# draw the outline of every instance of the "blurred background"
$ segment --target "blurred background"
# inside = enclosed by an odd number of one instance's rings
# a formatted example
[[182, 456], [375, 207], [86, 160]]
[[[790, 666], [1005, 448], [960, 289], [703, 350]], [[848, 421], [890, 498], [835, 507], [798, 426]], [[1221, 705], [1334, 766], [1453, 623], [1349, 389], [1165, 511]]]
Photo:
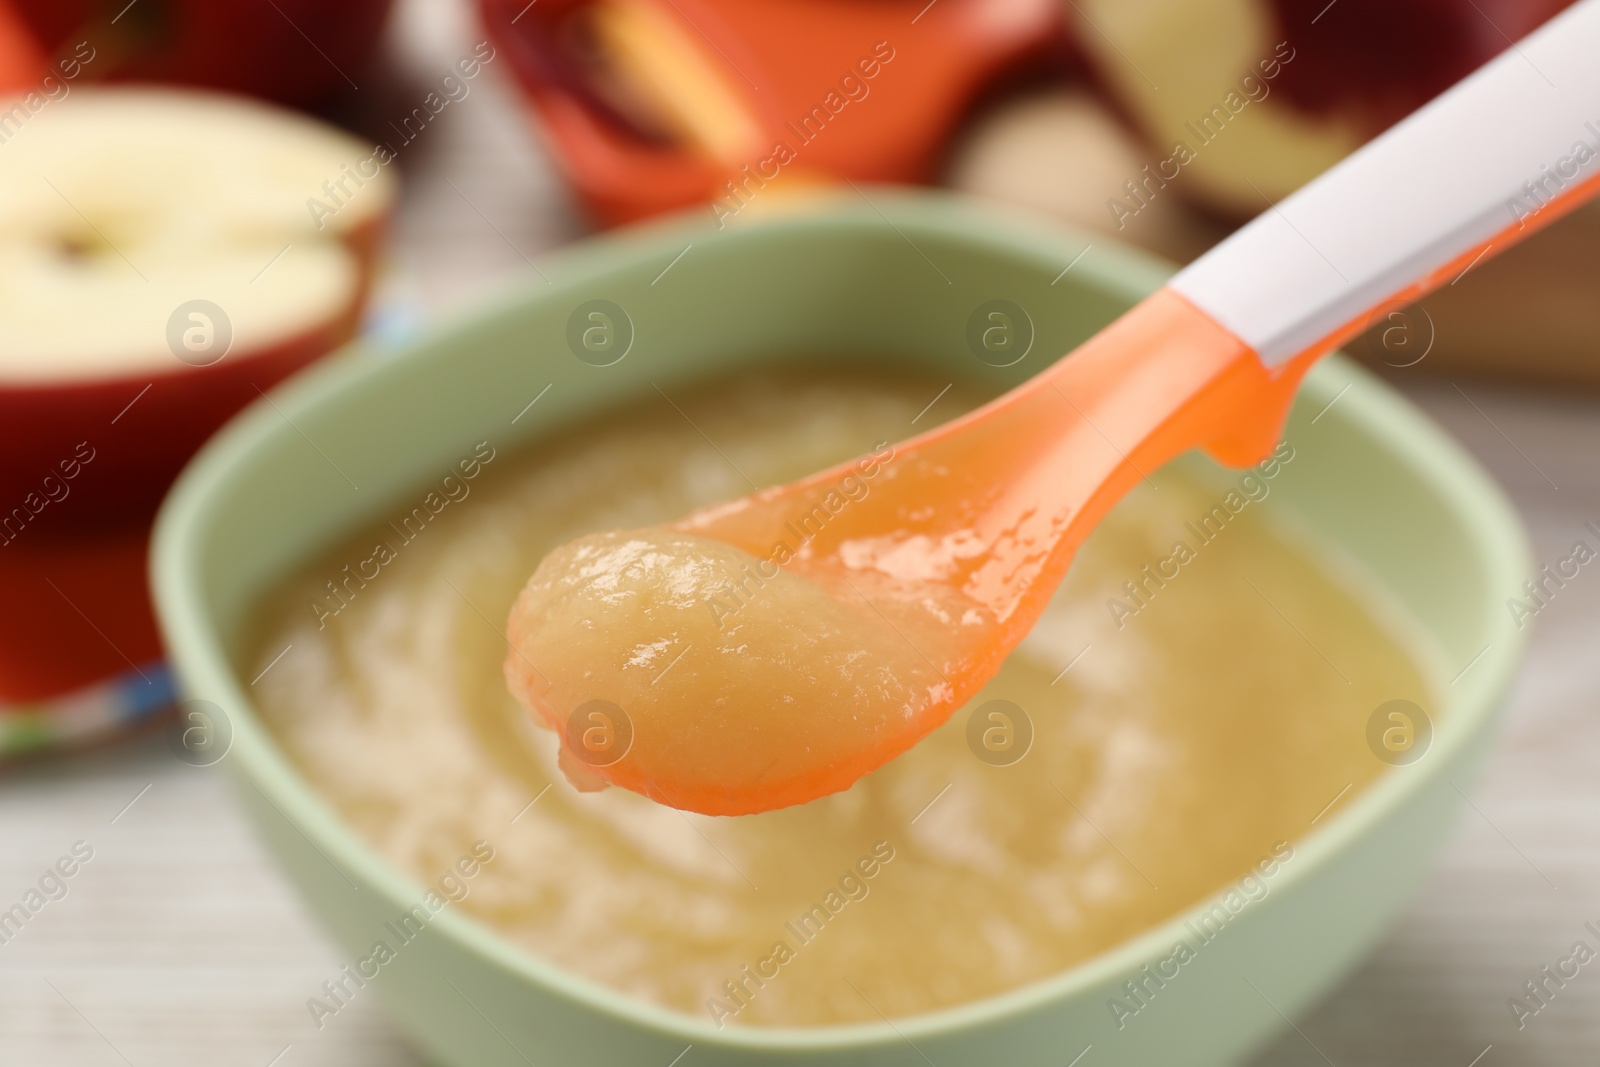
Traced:
[[[235, 811], [219, 775], [175, 758], [169, 744], [171, 692], [144, 595], [143, 556], [153, 506], [193, 447], [263, 388], [358, 333], [392, 345], [546, 264], [551, 251], [598, 230], [684, 209], [720, 226], [742, 225], [821, 185], [896, 181], [941, 186], [1088, 232], [1090, 244], [1127, 242], [1179, 263], [1190, 259], [1565, 7], [1556, 0], [724, 0], [699, 1], [351, 0], [328, 6], [292, 0], [0, 0], [0, 852], [0, 905], [26, 892], [71, 841], [94, 850], [66, 894], [0, 948], [0, 1062], [22, 1064], [418, 1064], [370, 997], [316, 1030], [303, 998], [340, 965]], [[1390, 941], [1327, 1003], [1258, 1059], [1266, 1064], [1590, 1064], [1600, 1043], [1600, 980], [1570, 982], [1549, 1009], [1520, 1029], [1505, 1003], [1600, 916], [1593, 819], [1600, 806], [1600, 726], [1593, 713], [1600, 638], [1600, 582], [1578, 577], [1542, 608], [1501, 748], [1445, 860]], [[1381, 317], [1348, 349], [1441, 421], [1501, 482], [1528, 522], [1540, 566], [1566, 557], [1600, 510], [1600, 211], [1591, 205], [1405, 310]], [[38, 281], [41, 247], [68, 261], [103, 243], [132, 264], [204, 247], [197, 271], [253, 256], [261, 271], [222, 309], [128, 295], [129, 282]], [[214, 87], [273, 102], [311, 117], [193, 109], [183, 91], [144, 102], [154, 126], [113, 109], [27, 148], [31, 121], [84, 85], [113, 82]], [[124, 300], [130, 321], [154, 315], [178, 361], [149, 374], [119, 337], [73, 325], [73, 307]], [[43, 151], [88, 162], [55, 196], [18, 190]], [[96, 228], [96, 198], [152, 212], [151, 228]], [[213, 195], [216, 174], [257, 175], [253, 199]], [[201, 230], [185, 232], [171, 203], [208, 201]], [[48, 216], [88, 224], [67, 242], [38, 221]], [[304, 287], [342, 295], [325, 307], [296, 296]], [[357, 167], [321, 167], [352, 142]], [[247, 355], [256, 375], [228, 377]]]

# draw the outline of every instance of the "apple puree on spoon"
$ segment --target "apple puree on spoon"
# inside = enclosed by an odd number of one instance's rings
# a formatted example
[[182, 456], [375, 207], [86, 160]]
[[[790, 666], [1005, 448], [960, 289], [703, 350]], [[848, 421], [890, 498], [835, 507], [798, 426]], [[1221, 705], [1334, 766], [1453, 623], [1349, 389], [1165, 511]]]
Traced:
[[[803, 576], [758, 559], [728, 544], [667, 527], [595, 534], [569, 543], [545, 557], [512, 612], [515, 652], [505, 666], [514, 691], [533, 695], [530, 703], [555, 730], [568, 730], [568, 719], [545, 709], [578, 708], [599, 692], [630, 714], [634, 753], [609, 770], [613, 782], [674, 806], [709, 812], [744, 805], [740, 797], [783, 787], [799, 801], [849, 787], [856, 766], [883, 764], [936, 724], [913, 725], [948, 700], [952, 688], [945, 676], [959, 653], [943, 635], [980, 616], [950, 595], [923, 599], [901, 596], [885, 581], [868, 584], [866, 575]], [[579, 785], [588, 778], [565, 751], [564, 767]], [[590, 760], [580, 739], [577, 759]]]

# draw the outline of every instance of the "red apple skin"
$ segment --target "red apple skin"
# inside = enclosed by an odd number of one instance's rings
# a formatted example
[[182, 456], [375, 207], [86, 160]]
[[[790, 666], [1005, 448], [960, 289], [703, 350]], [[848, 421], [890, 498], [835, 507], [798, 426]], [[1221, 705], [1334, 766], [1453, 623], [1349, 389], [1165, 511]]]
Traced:
[[[145, 573], [150, 522], [160, 498], [194, 450], [230, 416], [276, 382], [338, 345], [355, 331], [356, 308], [288, 342], [254, 353], [230, 353], [214, 366], [164, 371], [142, 376], [0, 389], [0, 604], [27, 608], [0, 612], [0, 707], [48, 700], [151, 663], [163, 656]], [[149, 388], [130, 409], [128, 402]]]
[[129, 524], [90, 533], [62, 531], [46, 510], [22, 538], [0, 548], [0, 603], [20, 608], [0, 612], [0, 717], [6, 705], [29, 705], [77, 690], [159, 660], [163, 654], [146, 578], [149, 524]]
[[[80, 382], [0, 383], [0, 513], [0, 547], [11, 537], [25, 539], [30, 531], [16, 519], [33, 508], [72, 517], [71, 527], [148, 520], [173, 479], [192, 453], [231, 416], [271, 386], [354, 336], [359, 311], [354, 305], [335, 320], [272, 347], [252, 352], [232, 352], [210, 367], [188, 367], [173, 357], [174, 369]], [[93, 456], [66, 486], [67, 494], [57, 503], [45, 503], [44, 478], [53, 474], [55, 487], [77, 453]]]
[[1340, 0], [1332, 7], [1295, 0], [1268, 0], [1278, 26], [1297, 53], [1294, 62], [1284, 66], [1275, 86], [1300, 110], [1315, 116], [1356, 115], [1375, 136], [1482, 65], [1566, 7], [1572, 0], [1391, 0]]
[[305, 108], [354, 90], [365, 75], [391, 6], [391, 0], [184, 0], [140, 0], [112, 25], [127, 0], [8, 0], [47, 52], [69, 51], [76, 42], [89, 39], [100, 54], [83, 70], [86, 80], [152, 81], [234, 91]]

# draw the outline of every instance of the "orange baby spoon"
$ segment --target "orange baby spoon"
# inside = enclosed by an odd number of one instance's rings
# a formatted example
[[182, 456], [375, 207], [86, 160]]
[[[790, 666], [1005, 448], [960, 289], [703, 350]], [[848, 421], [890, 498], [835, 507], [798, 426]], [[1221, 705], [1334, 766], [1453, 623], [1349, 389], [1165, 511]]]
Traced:
[[1413, 299], [1546, 224], [1600, 188], [1600, 64], [1600, 0], [1584, 0], [1236, 234], [1066, 358], [983, 408], [907, 442], [801, 480], [697, 512], [670, 526], [595, 535], [564, 546], [543, 562], [512, 612], [507, 676], [514, 694], [561, 735], [565, 762], [583, 777], [629, 788], [674, 806], [714, 814], [750, 814], [835, 793], [912, 746], [976, 693], [1037, 620], [1084, 538], [1137, 480], [1186, 449], [1201, 447], [1226, 464], [1249, 465], [1271, 452], [1297, 386], [1312, 362], [1357, 332], [1374, 310]]

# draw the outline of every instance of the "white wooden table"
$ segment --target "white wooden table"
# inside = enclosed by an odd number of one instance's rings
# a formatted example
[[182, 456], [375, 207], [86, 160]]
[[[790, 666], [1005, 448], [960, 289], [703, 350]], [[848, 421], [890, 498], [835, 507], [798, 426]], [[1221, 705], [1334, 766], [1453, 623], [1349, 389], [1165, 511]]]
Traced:
[[[158, 736], [72, 760], [0, 772], [0, 906], [9, 906], [80, 839], [95, 853], [67, 883], [69, 895], [51, 903], [0, 952], [0, 1064], [19, 1067], [219, 1067], [404, 1067], [418, 1063], [373, 998], [360, 998], [318, 1032], [304, 1003], [341, 962], [267, 858], [216, 774], [182, 765]], [[1501, 748], [1432, 879], [1385, 945], [1327, 1002], [1260, 1056], [1253, 1067], [1428, 1067], [1592, 1065], [1600, 1058], [1600, 965], [1586, 968], [1519, 1032], [1505, 1003], [1541, 968], [1566, 954], [1588, 920], [1600, 920], [1600, 732], [1600, 573], [1585, 569], [1540, 616]], [[396, 269], [383, 283], [393, 301], [439, 312], [462, 304], [580, 232], [568, 201], [521, 127], [502, 70], [491, 64], [465, 101], [452, 105], [402, 154], [407, 190], [397, 233]], [[1530, 527], [1541, 563], [1564, 556], [1586, 521], [1600, 518], [1600, 397], [1513, 391], [1417, 377], [1399, 383], [1465, 443], [1510, 491]], [[393, 40], [416, 98], [479, 39], [469, 15], [456, 0], [413, 0], [402, 5]], [[394, 115], [413, 106], [403, 85], [391, 88]]]

